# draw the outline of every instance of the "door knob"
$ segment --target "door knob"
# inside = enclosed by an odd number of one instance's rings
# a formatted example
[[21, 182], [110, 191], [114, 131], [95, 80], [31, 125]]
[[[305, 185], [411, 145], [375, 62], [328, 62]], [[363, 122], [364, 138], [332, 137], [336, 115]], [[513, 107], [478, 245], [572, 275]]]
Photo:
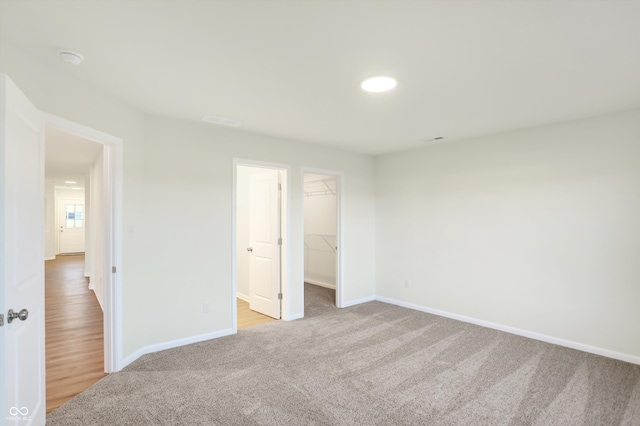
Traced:
[[23, 308], [20, 312], [16, 313], [11, 308], [8, 312], [7, 319], [8, 323], [10, 323], [15, 319], [19, 319], [22, 321], [26, 320], [28, 317], [28, 310]]
[[253, 248], [252, 247], [248, 247], [247, 250], [248, 252], [252, 252], [253, 250]]

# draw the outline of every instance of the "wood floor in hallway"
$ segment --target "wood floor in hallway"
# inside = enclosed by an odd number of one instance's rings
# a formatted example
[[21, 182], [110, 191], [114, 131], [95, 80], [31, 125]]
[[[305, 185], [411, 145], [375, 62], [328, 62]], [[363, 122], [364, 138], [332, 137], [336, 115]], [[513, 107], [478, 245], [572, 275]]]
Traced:
[[249, 303], [237, 297], [237, 325], [238, 329], [249, 327], [274, 321], [276, 321], [275, 319], [255, 311], [250, 310]]
[[103, 358], [103, 313], [93, 291], [88, 289], [88, 279], [84, 277], [84, 255], [74, 255], [72, 256], [59, 256], [54, 260], [45, 262], [45, 319], [46, 341], [46, 376], [47, 412], [54, 410], [105, 376]]

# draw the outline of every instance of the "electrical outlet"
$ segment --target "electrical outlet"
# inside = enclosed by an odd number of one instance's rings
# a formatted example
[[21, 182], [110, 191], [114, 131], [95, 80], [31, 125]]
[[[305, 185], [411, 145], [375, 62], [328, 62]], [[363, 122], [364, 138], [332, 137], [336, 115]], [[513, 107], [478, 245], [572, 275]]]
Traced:
[[203, 309], [203, 313], [208, 313], [210, 308], [209, 306], [209, 302], [205, 302], [207, 301], [203, 302], [202, 309]]
[[410, 288], [410, 285], [409, 280], [404, 280], [404, 287], [406, 288]]

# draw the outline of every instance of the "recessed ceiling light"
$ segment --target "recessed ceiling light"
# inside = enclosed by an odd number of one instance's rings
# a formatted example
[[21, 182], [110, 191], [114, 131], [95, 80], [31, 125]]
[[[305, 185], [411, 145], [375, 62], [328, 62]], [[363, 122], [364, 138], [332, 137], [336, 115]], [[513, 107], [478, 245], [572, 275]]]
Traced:
[[66, 63], [74, 65], [78, 65], [83, 61], [84, 57], [82, 54], [68, 50], [60, 50], [57, 52], [61, 59]]
[[242, 123], [242, 121], [227, 118], [218, 116], [209, 115], [205, 115], [201, 118], [203, 122], [204, 121], [216, 124], [232, 127], [239, 127]]
[[64, 181], [65, 184], [75, 184], [78, 182], [69, 180], [68, 181]]
[[396, 80], [390, 77], [382, 76], [375, 76], [377, 77], [372, 77], [365, 80], [361, 83], [361, 88], [366, 91], [371, 92], [382, 92], [390, 90], [394, 88], [397, 84]]

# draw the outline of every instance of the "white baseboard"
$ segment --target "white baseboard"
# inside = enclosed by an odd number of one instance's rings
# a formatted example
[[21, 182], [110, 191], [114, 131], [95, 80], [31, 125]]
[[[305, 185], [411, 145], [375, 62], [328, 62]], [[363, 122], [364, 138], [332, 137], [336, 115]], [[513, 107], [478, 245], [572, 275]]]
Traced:
[[162, 343], [144, 346], [123, 359], [120, 369], [125, 367], [139, 358], [144, 355], [164, 350], [213, 339], [226, 336], [233, 334], [232, 329], [227, 329], [216, 332], [204, 334]]
[[102, 310], [104, 312], [103, 300], [103, 296], [102, 293], [100, 293], [96, 292], [94, 287], [90, 285], [89, 289], [90, 288], [93, 291], [96, 298], [97, 299]]
[[90, 278], [90, 273], [86, 271], [84, 273], [84, 277], [86, 278]]
[[249, 298], [250, 297], [246, 295], [239, 292], [237, 292], [236, 295], [236, 297], [248, 303], [250, 302]]
[[470, 317], [426, 307], [380, 296], [374, 298], [379, 301], [399, 306], [424, 312], [465, 322], [510, 333], [537, 340], [586, 352], [635, 364], [640, 364], [640, 357], [593, 346], [556, 337], [517, 328]]
[[333, 284], [326, 283], [324, 282], [311, 279], [305, 278], [304, 282], [307, 283], [326, 288], [333, 289], [335, 290], [336, 288], [337, 287]]
[[369, 296], [362, 298], [348, 301], [344, 301], [341, 307], [342, 308], [353, 306], [360, 304], [377, 300], [376, 296]]
[[52, 257], [45, 257], [45, 259], [43, 260], [47, 261], [54, 260], [57, 258], [54, 256]]

